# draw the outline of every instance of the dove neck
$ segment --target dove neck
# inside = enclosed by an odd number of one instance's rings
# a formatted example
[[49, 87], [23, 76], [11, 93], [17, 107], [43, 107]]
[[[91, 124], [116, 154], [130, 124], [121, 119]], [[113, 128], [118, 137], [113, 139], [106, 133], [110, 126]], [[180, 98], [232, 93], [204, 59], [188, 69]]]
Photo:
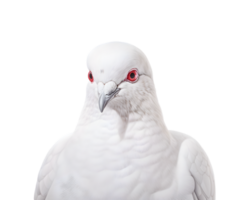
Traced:
[[136, 138], [136, 134], [141, 135], [141, 134], [146, 135], [164, 134], [168, 134], [168, 132], [164, 122], [161, 116], [157, 116], [156, 114], [144, 113], [145, 114], [139, 113], [131, 113], [128, 115], [128, 119], [121, 117], [121, 122], [117, 124], [117, 128], [123, 124], [122, 126], [124, 130], [123, 131], [125, 135], [125, 137], [127, 137], [131, 138], [135, 136]]
[[[165, 141], [170, 141], [170, 136], [164, 122], [161, 114], [155, 104], [152, 107], [151, 112], [134, 112], [130, 113], [126, 116], [122, 116], [115, 110], [108, 107], [106, 109], [103, 113], [97, 113], [94, 115], [90, 115], [86, 118], [82, 120], [86, 123], [89, 119], [89, 123], [78, 126], [79, 130], [81, 130], [81, 127], [87, 127], [91, 130], [98, 130], [97, 138], [102, 137], [119, 137], [120, 139], [139, 140], [143, 140], [146, 138], [151, 138], [157, 136], [157, 138], [160, 138]], [[81, 131], [79, 132], [83, 133], [86, 131]]]
[[[99, 133], [102, 135], [119, 134], [122, 138], [126, 137], [131, 138], [137, 137], [136, 134], [149, 135], [155, 135], [160, 134], [169, 137], [168, 131], [165, 125], [160, 107], [158, 101], [156, 97], [155, 91], [154, 91], [149, 95], [139, 104], [137, 104], [141, 106], [136, 106], [131, 110], [129, 110], [131, 104], [119, 104], [121, 106], [113, 106], [111, 105], [106, 107], [103, 113], [101, 113], [98, 107], [98, 100], [95, 95], [89, 95], [86, 99], [85, 105], [77, 127], [76, 129], [81, 132], [82, 128], [93, 127], [93, 130], [99, 130], [106, 133]], [[87, 93], [90, 94], [93, 90], [92, 90]]]

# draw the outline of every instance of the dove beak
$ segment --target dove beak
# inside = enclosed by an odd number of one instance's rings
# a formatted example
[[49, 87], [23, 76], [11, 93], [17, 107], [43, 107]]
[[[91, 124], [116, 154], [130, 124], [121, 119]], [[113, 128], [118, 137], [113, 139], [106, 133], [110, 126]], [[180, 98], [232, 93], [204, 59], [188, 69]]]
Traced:
[[103, 94], [105, 93], [100, 94], [99, 99], [99, 108], [102, 113], [104, 109], [110, 100], [114, 98], [116, 94], [119, 94], [117, 93], [121, 90], [120, 88], [116, 88], [114, 91], [109, 94]]

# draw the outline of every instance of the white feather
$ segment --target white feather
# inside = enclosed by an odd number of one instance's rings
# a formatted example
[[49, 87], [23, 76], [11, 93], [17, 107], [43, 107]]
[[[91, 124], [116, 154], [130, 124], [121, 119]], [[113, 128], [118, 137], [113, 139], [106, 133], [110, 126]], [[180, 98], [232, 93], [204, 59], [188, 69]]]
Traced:
[[[35, 200], [73, 200], [101, 200], [105, 199], [112, 200], [152, 200], [215, 200], [215, 187], [212, 169], [207, 156], [198, 143], [187, 135], [167, 130], [156, 95], [151, 69], [149, 64], [144, 54], [134, 46], [116, 42], [102, 45], [91, 52], [88, 59], [88, 66], [94, 77], [94, 83], [88, 83], [85, 104], [78, 124], [73, 134], [55, 145], [46, 158], [39, 174], [35, 195]], [[103, 113], [99, 112], [98, 101], [99, 95], [103, 93], [108, 94], [118, 88], [122, 89], [108, 104]], [[135, 84], [124, 81], [129, 70], [134, 68], [139, 71], [139, 79]]]

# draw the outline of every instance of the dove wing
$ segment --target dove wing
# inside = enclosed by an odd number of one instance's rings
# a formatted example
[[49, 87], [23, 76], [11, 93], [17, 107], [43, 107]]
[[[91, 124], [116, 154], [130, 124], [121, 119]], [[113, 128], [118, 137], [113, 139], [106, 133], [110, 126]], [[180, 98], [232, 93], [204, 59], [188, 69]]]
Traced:
[[189, 172], [193, 178], [195, 183], [195, 187], [194, 191], [192, 195], [194, 200], [215, 200], [215, 186], [214, 177], [211, 165], [208, 158], [206, 154], [202, 148], [195, 140], [190, 138], [184, 141], [181, 148], [182, 155], [184, 156], [187, 163], [188, 169], [189, 167]]
[[34, 200], [45, 200], [49, 190], [53, 182], [57, 165], [57, 160], [65, 145], [68, 140], [67, 138], [59, 140], [52, 148], [51, 148], [46, 157], [42, 165], [38, 176], [35, 192], [34, 196]]
[[[73, 133], [69, 132], [60, 137], [51, 148], [47, 153], [44, 159], [43, 160], [39, 170], [37, 176], [34, 193], [33, 196], [33, 200], [45, 200], [49, 191], [50, 188], [54, 180], [57, 167], [56, 164], [59, 157], [59, 156], [64, 148], [67, 141], [68, 141], [72, 134]], [[85, 126], [90, 123], [94, 121], [95, 118], [91, 115], [88, 113], [99, 113], [97, 101], [96, 90], [96, 85], [94, 82], [93, 84], [88, 81], [87, 81], [85, 89], [86, 89], [85, 94], [84, 102], [80, 113], [75, 127], [73, 132], [77, 132], [79, 127]]]

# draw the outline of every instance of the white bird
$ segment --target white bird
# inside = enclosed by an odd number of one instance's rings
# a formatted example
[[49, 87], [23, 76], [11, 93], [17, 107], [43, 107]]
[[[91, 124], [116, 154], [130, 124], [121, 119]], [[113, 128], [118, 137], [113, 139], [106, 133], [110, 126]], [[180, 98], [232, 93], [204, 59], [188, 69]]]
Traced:
[[35, 193], [34, 200], [215, 200], [215, 186], [213, 173], [208, 157], [200, 145], [189, 136], [175, 131], [170, 131], [166, 128], [156, 94], [150, 65], [145, 55], [137, 48], [129, 44], [118, 42], [113, 42], [98, 46], [89, 54], [87, 64], [89, 71], [88, 77], [90, 81], [87, 87], [85, 104], [77, 126], [73, 134], [57, 142], [49, 152], [42, 165], [38, 178]]

